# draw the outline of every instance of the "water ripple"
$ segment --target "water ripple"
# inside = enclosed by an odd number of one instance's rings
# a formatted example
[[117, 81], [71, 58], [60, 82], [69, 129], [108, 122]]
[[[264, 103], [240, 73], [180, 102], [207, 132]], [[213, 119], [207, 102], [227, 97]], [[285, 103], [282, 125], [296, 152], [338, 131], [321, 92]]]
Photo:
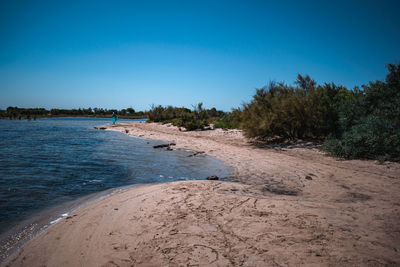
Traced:
[[59, 118], [57, 119], [42, 119], [34, 121], [16, 121], [0, 120], [0, 233], [10, 228], [16, 223], [43, 209], [93, 193], [112, 188], [133, 184], [161, 182], [168, 182], [176, 180], [203, 179], [209, 175], [228, 176], [230, 170], [219, 161], [213, 158], [205, 156], [199, 157], [188, 157], [188, 153], [181, 151], [174, 151], [154, 150], [152, 146], [160, 142], [130, 137], [124, 134], [113, 132], [96, 130], [92, 127], [109, 123], [109, 120], [101, 119], [73, 118]]

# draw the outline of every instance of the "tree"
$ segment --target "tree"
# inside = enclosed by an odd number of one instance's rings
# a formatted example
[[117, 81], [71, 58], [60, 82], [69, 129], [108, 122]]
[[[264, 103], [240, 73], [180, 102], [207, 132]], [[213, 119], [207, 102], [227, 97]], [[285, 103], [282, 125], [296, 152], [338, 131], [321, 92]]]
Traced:
[[134, 115], [135, 114], [135, 110], [131, 107], [130, 107], [126, 109], [127, 113], [131, 115]]

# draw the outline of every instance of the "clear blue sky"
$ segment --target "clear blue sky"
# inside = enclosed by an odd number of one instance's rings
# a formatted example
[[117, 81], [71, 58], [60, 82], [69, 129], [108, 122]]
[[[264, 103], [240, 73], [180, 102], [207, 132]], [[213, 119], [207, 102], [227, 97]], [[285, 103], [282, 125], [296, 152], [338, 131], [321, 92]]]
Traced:
[[228, 110], [250, 100], [256, 88], [260, 88], [272, 80], [292, 83], [298, 74], [308, 74], [320, 83], [333, 82], [350, 87], [367, 83], [372, 80], [383, 80], [386, 73], [385, 63], [400, 63], [400, 1], [217, 1], [53, 1], [37, 1], [1, 0], [0, 5], [0, 109], [10, 106], [57, 108], [85, 108], [89, 107], [118, 108], [132, 107], [138, 110], [148, 109], [151, 104], [186, 106], [203, 102], [207, 108], [214, 106], [218, 109]]

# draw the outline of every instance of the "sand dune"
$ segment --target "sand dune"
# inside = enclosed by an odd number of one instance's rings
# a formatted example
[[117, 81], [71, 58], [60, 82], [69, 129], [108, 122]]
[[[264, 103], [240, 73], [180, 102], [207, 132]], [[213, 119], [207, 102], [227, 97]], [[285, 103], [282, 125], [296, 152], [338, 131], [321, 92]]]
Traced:
[[400, 164], [358, 160], [344, 161], [326, 156], [311, 143], [301, 142], [289, 146], [263, 147], [248, 143], [240, 131], [211, 130], [207, 131], [184, 132], [172, 126], [146, 123], [125, 123], [105, 128], [123, 132], [131, 135], [176, 143], [176, 148], [202, 152], [218, 158], [233, 168], [232, 182], [210, 181], [190, 181], [135, 187], [95, 201], [81, 208], [28, 243], [5, 264], [13, 266], [127, 266], [227, 266], [231, 265], [262, 266], [310, 265], [359, 266], [400, 265]]

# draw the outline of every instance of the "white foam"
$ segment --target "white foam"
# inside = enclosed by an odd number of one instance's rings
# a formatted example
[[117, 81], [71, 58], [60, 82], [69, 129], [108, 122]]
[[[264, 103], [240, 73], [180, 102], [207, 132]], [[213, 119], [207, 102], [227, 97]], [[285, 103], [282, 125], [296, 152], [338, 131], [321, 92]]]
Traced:
[[56, 224], [57, 223], [63, 219], [64, 218], [68, 216], [69, 214], [70, 213], [65, 213], [60, 216], [62, 217], [57, 218], [57, 219], [50, 222], [50, 225]]
[[61, 217], [57, 218], [57, 219], [50, 222], [51, 225], [58, 223], [62, 218], [63, 217]]

